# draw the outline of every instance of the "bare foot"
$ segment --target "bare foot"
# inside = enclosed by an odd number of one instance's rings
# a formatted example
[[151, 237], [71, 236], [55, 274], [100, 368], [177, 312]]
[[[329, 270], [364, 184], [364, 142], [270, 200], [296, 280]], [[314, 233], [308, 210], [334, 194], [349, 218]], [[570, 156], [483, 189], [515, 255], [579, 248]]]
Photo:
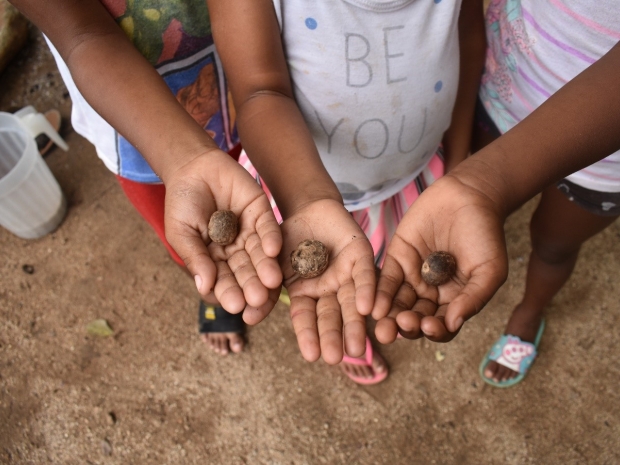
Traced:
[[[542, 318], [542, 311], [537, 309], [533, 310], [524, 307], [523, 304], [519, 304], [514, 310], [503, 334], [516, 336], [525, 342], [534, 343]], [[512, 370], [494, 361], [489, 361], [484, 371], [484, 376], [496, 382], [502, 382], [516, 377], [519, 373]]]
[[226, 355], [231, 352], [238, 353], [243, 350], [245, 343], [243, 333], [244, 325], [241, 314], [231, 314], [227, 312], [218, 304], [201, 301], [199, 308], [199, 332], [204, 343], [213, 351], [221, 355]]
[[239, 353], [244, 349], [245, 342], [241, 334], [235, 333], [207, 333], [201, 334], [201, 338], [210, 349], [221, 355], [226, 355], [231, 351], [234, 353]]
[[[371, 379], [379, 373], [383, 373], [387, 371], [387, 364], [381, 355], [374, 349], [373, 354], [372, 367], [365, 365], [360, 365], [349, 363], [344, 361], [339, 364], [344, 373], [351, 377], [356, 378]], [[358, 360], [365, 361], [364, 357], [362, 357]]]

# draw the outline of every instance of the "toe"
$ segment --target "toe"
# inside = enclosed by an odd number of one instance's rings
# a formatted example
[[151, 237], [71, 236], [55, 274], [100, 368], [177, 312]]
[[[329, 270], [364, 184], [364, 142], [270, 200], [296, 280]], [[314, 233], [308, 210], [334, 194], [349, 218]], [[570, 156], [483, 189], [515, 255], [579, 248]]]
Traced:
[[370, 367], [364, 366], [355, 366], [356, 376], [361, 378], [368, 379], [372, 377], [372, 373], [370, 369]]
[[228, 340], [225, 335], [221, 335], [218, 339], [218, 344], [221, 356], [222, 355], [227, 355], [229, 351], [228, 342]]
[[372, 366], [375, 373], [382, 373], [386, 371], [387, 371], [387, 366], [385, 361], [382, 356], [375, 351], [373, 355]]
[[502, 367], [503, 369], [499, 375], [501, 376], [501, 380], [504, 381], [510, 380], [518, 375], [518, 373], [506, 367]]
[[239, 353], [243, 350], [244, 346], [244, 341], [241, 335], [237, 333], [227, 333], [228, 341], [231, 350], [235, 353]]
[[368, 368], [360, 365], [352, 364], [343, 361], [340, 365], [342, 370], [350, 377], [359, 378], [368, 378], [367, 374], [365, 370]]
[[484, 376], [489, 379], [494, 379], [492, 380], [498, 381], [496, 378], [496, 373], [499, 365], [494, 361], [489, 361], [484, 370]]
[[220, 353], [219, 341], [218, 340], [213, 334], [210, 334], [206, 337], [208, 337], [209, 345], [212, 351], [216, 353]]

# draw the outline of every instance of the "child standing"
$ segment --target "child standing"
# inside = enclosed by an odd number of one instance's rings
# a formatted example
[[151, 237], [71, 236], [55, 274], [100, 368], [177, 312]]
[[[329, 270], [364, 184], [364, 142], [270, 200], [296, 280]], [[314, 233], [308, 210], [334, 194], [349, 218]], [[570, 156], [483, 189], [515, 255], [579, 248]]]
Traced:
[[[330, 365], [343, 360], [343, 327], [345, 372], [357, 382], [377, 382], [385, 377], [385, 363], [367, 353], [364, 361], [355, 360], [369, 350], [363, 316], [371, 312], [375, 294], [375, 267], [382, 264], [385, 250], [402, 216], [426, 186], [466, 157], [484, 48], [481, 0], [435, 1], [324, 0], [311, 3], [287, 0], [208, 0], [214, 35], [229, 80], [238, 116], [239, 132], [249, 159], [244, 164], [267, 185], [281, 216], [285, 258], [303, 239], [320, 239], [330, 250], [331, 262], [323, 276], [306, 280], [296, 277], [286, 259], [280, 261], [291, 300], [291, 313], [301, 352], [308, 361], [322, 357]], [[443, 140], [444, 158], [438, 149]]]
[[[480, 122], [474, 151], [515, 126], [561, 87], [608, 52], [620, 40], [620, 12], [616, 1], [562, 1], [538, 2], [530, 0], [495, 0], [488, 8], [486, 20], [489, 46], [480, 95]], [[615, 152], [606, 158], [571, 175], [544, 190], [530, 224], [532, 245], [523, 300], [515, 307], [502, 336], [482, 362], [479, 372], [485, 381], [497, 387], [509, 387], [519, 382], [525, 376], [536, 356], [536, 350], [544, 328], [543, 309], [571, 277], [581, 244], [614, 222], [620, 214], [620, 152]], [[509, 349], [519, 356], [505, 356]]]
[[[200, 309], [201, 331], [206, 342], [217, 352], [241, 351], [243, 321], [253, 324], [265, 317], [276, 302], [282, 279], [276, 259], [281, 246], [281, 234], [265, 195], [252, 179], [227, 152], [238, 153], [238, 139], [234, 130], [234, 111], [228, 103], [228, 91], [211, 36], [208, 12], [203, 0], [173, 0], [166, 2], [153, 2], [117, 0], [51, 1], [12, 0], [13, 4], [29, 17], [47, 37], [73, 102], [72, 120], [74, 128], [94, 144], [101, 159], [116, 175], [128, 198], [155, 230], [175, 261], [193, 277], [202, 299]], [[209, 244], [207, 230], [209, 215], [219, 209], [231, 209], [239, 217], [240, 231], [234, 243], [225, 247]], [[232, 314], [223, 311], [220, 301]]]
[[[613, 221], [617, 157], [620, 146], [620, 80], [620, 46], [617, 42], [618, 11], [614, 3], [554, 2], [496, 2], [489, 9], [490, 46], [484, 84], [480, 95], [493, 120], [487, 120], [485, 127], [489, 129], [510, 117], [515, 117], [504, 134], [486, 146], [428, 189], [406, 214], [386, 254], [386, 259], [379, 281], [373, 316], [378, 319], [377, 338], [384, 343], [393, 342], [398, 332], [409, 337], [425, 336], [431, 339], [455, 337], [465, 321], [480, 311], [507, 278], [507, 260], [503, 224], [507, 216], [526, 201], [543, 190], [542, 200], [532, 223], [533, 249], [525, 299], [515, 310], [506, 332], [522, 340], [502, 357], [511, 365], [511, 358], [530, 357], [519, 368], [528, 369], [542, 325], [541, 310], [570, 275], [581, 243]], [[437, 288], [425, 284], [420, 277], [421, 264], [428, 254], [438, 250], [448, 251], [457, 258], [457, 271], [453, 279]], [[485, 358], [481, 365], [481, 375], [492, 384], [506, 386], [519, 381], [524, 375]], [[478, 131], [475, 146], [484, 145], [495, 137], [490, 130]], [[579, 188], [578, 182], [587, 186], [584, 174], [599, 187]], [[571, 182], [561, 181], [558, 188], [548, 186], [565, 175]], [[499, 345], [513, 345], [506, 335]], [[492, 37], [498, 30], [506, 33], [508, 37]], [[501, 358], [502, 352], [497, 350], [492, 358]], [[527, 101], [531, 97], [538, 94], [537, 101]], [[546, 60], [556, 64], [544, 66]]]

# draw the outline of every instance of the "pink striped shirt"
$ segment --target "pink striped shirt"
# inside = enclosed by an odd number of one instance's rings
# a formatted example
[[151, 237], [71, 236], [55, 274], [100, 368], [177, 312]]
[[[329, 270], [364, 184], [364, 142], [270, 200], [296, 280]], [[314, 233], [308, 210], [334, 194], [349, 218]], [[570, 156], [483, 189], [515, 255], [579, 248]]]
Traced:
[[[524, 118], [560, 88], [609, 51], [620, 39], [620, 7], [617, 0], [492, 0], [487, 11], [486, 21], [488, 46], [485, 71], [480, 92], [480, 97], [488, 113], [503, 134]], [[620, 192], [620, 152], [616, 152], [603, 160], [567, 177], [571, 181], [584, 187], [603, 192]]]

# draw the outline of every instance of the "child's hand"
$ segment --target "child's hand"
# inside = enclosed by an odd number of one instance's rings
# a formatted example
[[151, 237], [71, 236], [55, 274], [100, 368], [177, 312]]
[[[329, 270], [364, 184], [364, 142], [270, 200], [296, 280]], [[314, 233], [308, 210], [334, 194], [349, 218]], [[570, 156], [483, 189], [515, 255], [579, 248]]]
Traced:
[[[166, 177], [165, 229], [168, 241], [183, 260], [194, 278], [199, 292], [204, 298], [212, 291], [225, 309], [231, 313], [238, 313], [247, 308], [244, 317], [247, 323], [254, 324], [263, 319], [275, 305], [282, 281], [282, 273], [276, 260], [282, 245], [281, 232], [268, 200], [263, 191], [251, 176], [234, 160], [227, 154], [216, 149], [198, 156]], [[233, 244], [222, 246], [211, 242], [207, 232], [210, 215], [217, 210], [231, 210], [237, 215], [239, 222], [239, 232]]]
[[[339, 363], [343, 355], [343, 339], [345, 352], [351, 356], [361, 356], [365, 349], [366, 328], [364, 315], [371, 313], [376, 287], [376, 279], [373, 250], [364, 233], [340, 202], [332, 200], [319, 200], [308, 205], [287, 219], [282, 225], [284, 245], [280, 260], [291, 302], [291, 317], [302, 355], [307, 361], [314, 361], [321, 357], [329, 364]], [[317, 278], [301, 279], [292, 269], [290, 253], [305, 239], [319, 240], [328, 248], [330, 261], [326, 270]]]
[[[446, 175], [431, 186], [416, 200], [399, 225], [389, 247], [378, 283], [376, 300], [372, 315], [378, 321], [375, 334], [381, 343], [392, 343], [399, 333], [405, 337], [413, 339], [424, 336], [433, 341], [446, 342], [454, 338], [465, 321], [480, 311], [507, 278], [507, 257], [503, 227], [504, 218], [497, 206], [489, 197], [454, 176]], [[436, 287], [428, 285], [422, 280], [420, 270], [425, 259], [432, 251], [447, 251], [455, 257], [457, 268], [455, 276], [445, 284]]]

